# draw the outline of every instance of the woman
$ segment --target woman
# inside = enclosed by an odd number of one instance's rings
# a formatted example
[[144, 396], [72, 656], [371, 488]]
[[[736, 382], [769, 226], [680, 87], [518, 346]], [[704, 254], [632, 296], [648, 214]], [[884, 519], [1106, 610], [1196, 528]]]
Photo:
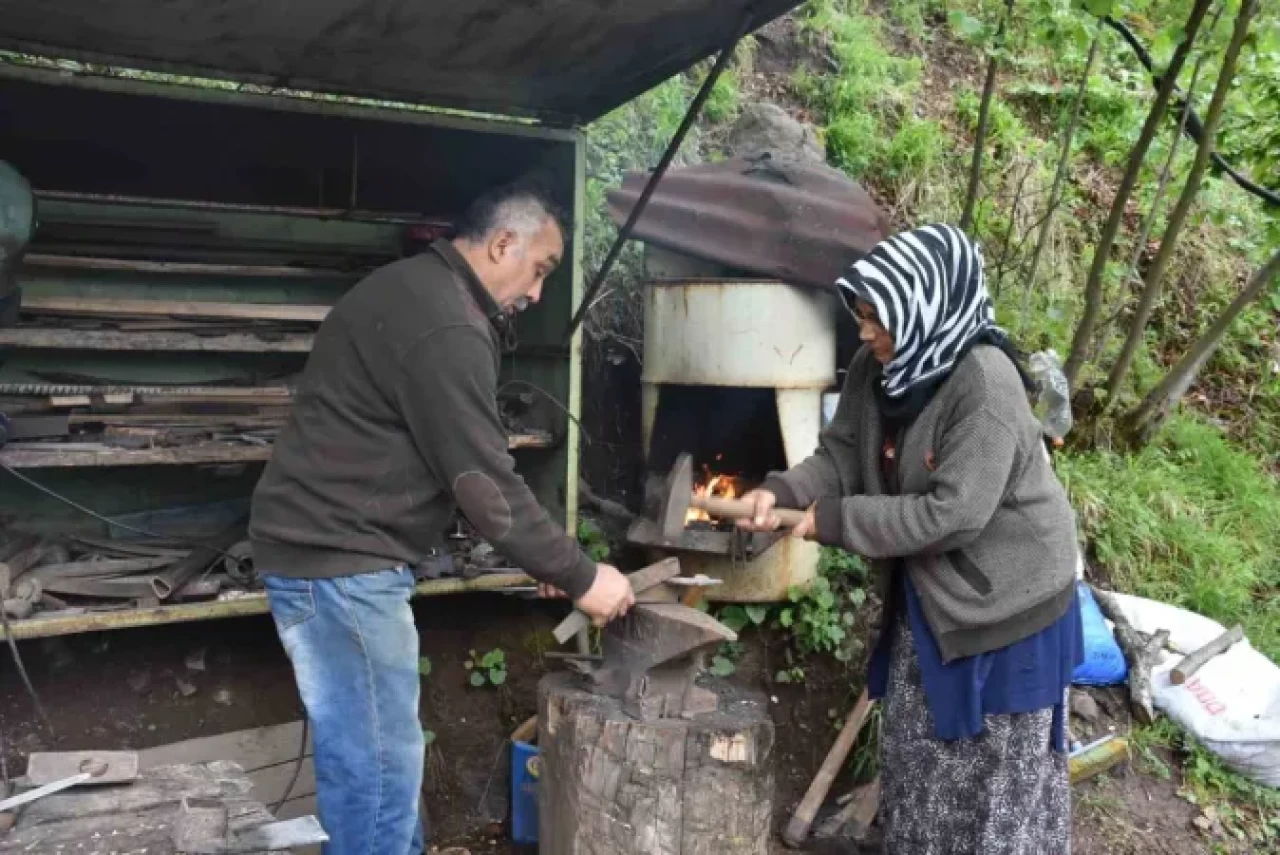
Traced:
[[934, 225], [899, 234], [880, 243], [836, 284], [859, 325], [863, 347], [850, 365], [838, 409], [813, 456], [748, 494], [756, 510], [746, 529], [771, 531], [780, 525], [773, 508], [808, 508], [805, 520], [791, 533], [867, 557], [876, 563], [886, 616], [867, 677], [871, 697], [883, 697], [882, 814], [887, 852], [914, 855], [977, 853], [984, 855], [1058, 855], [1070, 850], [1070, 797], [1065, 750], [1065, 694], [1083, 647], [1075, 589], [1075, 520], [1065, 492], [1052, 472], [1015, 352], [994, 320], [979, 247], [953, 226]]

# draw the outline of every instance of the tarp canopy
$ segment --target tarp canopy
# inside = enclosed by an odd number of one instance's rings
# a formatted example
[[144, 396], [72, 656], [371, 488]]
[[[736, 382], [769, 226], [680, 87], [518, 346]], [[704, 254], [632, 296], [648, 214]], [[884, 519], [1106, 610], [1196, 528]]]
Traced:
[[755, 29], [798, 4], [797, 0], [293, 0], [0, 0], [0, 49], [113, 65], [517, 116], [531, 116], [565, 126], [590, 121], [722, 48], [748, 17], [747, 29]]

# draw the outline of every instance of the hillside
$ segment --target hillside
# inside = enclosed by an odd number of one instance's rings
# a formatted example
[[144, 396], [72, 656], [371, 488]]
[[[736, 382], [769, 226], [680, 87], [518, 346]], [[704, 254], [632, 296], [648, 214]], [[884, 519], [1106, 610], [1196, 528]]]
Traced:
[[[1098, 326], [1088, 331], [1075, 384], [1076, 425], [1055, 464], [1073, 497], [1087, 543], [1090, 581], [1179, 605], [1228, 624], [1241, 622], [1254, 646], [1280, 662], [1280, 486], [1280, 344], [1276, 338], [1280, 289], [1272, 283], [1235, 318], [1169, 417], [1143, 404], [1159, 398], [1169, 373], [1280, 247], [1280, 213], [1212, 167], [1192, 189], [1181, 230], [1168, 228], [1198, 153], [1195, 140], [1178, 138], [1176, 112], [1159, 119], [1128, 202], [1117, 208], [1118, 233], [1101, 266], [1093, 262], [1125, 170], [1156, 94], [1151, 77], [1121, 33], [1090, 13], [1114, 15], [1163, 69], [1173, 58], [1191, 3], [1075, 4], [1045, 0], [1018, 6], [1002, 29], [1003, 4], [922, 0], [813, 0], [743, 43], [676, 163], [725, 157], [727, 132], [743, 109], [768, 100], [815, 128], [830, 163], [866, 185], [899, 227], [962, 219], [989, 55], [999, 59], [971, 228], [983, 245], [999, 319], [1025, 351], [1051, 347], [1066, 360], [1077, 337], [1095, 271]], [[1122, 770], [1076, 788], [1078, 852], [1280, 851], [1280, 795], [1228, 772], [1213, 756], [1167, 722], [1135, 730], [1132, 762]], [[639, 489], [638, 383], [642, 320], [638, 247], [631, 245], [588, 316], [585, 472], [604, 493], [628, 495]], [[1271, 4], [1254, 20], [1220, 118], [1218, 150], [1226, 162], [1264, 187], [1280, 187], [1280, 10]], [[588, 275], [616, 233], [603, 213], [603, 196], [627, 171], [654, 165], [707, 67], [658, 87], [590, 128]], [[859, 687], [862, 655], [853, 639], [806, 636], [774, 611], [724, 615], [794, 652], [798, 669], [830, 669]], [[819, 591], [791, 607], [810, 610], [809, 630], [869, 619], [860, 567], [837, 556], [828, 562]], [[1205, 119], [1239, 3], [1213, 7], [1177, 81]], [[1070, 121], [1087, 64], [1078, 124]], [[1052, 205], [1060, 158], [1063, 163], [1060, 200]], [[1144, 323], [1142, 293], [1154, 297]]]

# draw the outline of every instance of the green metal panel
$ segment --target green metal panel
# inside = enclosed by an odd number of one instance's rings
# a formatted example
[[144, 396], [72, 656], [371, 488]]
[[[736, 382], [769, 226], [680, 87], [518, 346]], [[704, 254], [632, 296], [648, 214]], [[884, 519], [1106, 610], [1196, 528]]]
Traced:
[[[410, 130], [420, 138], [424, 168], [435, 143], [447, 139], [449, 151], [500, 152], [500, 163], [470, 162], [449, 163], [451, 200], [479, 193], [496, 168], [511, 174], [538, 167], [547, 171], [574, 208], [574, 231], [564, 263], [549, 283], [543, 302], [519, 317], [520, 349], [504, 358], [503, 378], [531, 382], [578, 415], [579, 346], [565, 348], [563, 339], [581, 291], [582, 151], [581, 135], [496, 122], [462, 120], [429, 114], [129, 81], [58, 77], [0, 66], [0, 159], [10, 159], [22, 171], [55, 179], [60, 191], [78, 192], [75, 176], [85, 176], [93, 192], [127, 193], [130, 174], [155, 178], [145, 163], [108, 175], [87, 168], [130, 137], [99, 123], [28, 113], [21, 127], [5, 120], [7, 110], [41, 104], [40, 91], [58, 95], [71, 86], [89, 114], [117, 103], [108, 99], [128, 95], [135, 116], [153, 109], [158, 123], [181, 103], [197, 119], [202, 105], [217, 111], [251, 105], [269, 130], [273, 115], [305, 114], [343, 139], [355, 126], [375, 140], [388, 126]], [[118, 235], [121, 229], [189, 229], [228, 247], [251, 244], [295, 247], [301, 256], [338, 250], [374, 257], [396, 257], [401, 251], [402, 226], [340, 219], [101, 203], [44, 198], [38, 211], [43, 224], [57, 228], [60, 241], [78, 238], [77, 228]], [[162, 353], [8, 349], [0, 352], [0, 382], [35, 382], [82, 377], [123, 384], [267, 383], [303, 368], [306, 354]], [[25, 267], [19, 278], [25, 294], [244, 302], [333, 303], [357, 278], [337, 279], [81, 269], [45, 265]], [[113, 514], [248, 497], [261, 469], [260, 463], [219, 467], [124, 467], [88, 470], [34, 470], [28, 474], [94, 509]], [[571, 525], [576, 509], [577, 430], [572, 420], [553, 408], [563, 441], [552, 449], [515, 452], [518, 469], [553, 515]], [[0, 474], [0, 517], [18, 518], [60, 528], [84, 522], [73, 512]], [[57, 137], [57, 146], [30, 146], [36, 137]], [[183, 198], [161, 188], [150, 195]], [[202, 157], [217, 155], [217, 139]], [[248, 139], [236, 151], [251, 150], [254, 140]], [[39, 229], [32, 253], [42, 250]], [[5, 80], [21, 80], [18, 90], [7, 86]], [[416, 162], [395, 165], [411, 172]], [[48, 188], [33, 180], [37, 193]], [[320, 204], [307, 198], [296, 204]]]

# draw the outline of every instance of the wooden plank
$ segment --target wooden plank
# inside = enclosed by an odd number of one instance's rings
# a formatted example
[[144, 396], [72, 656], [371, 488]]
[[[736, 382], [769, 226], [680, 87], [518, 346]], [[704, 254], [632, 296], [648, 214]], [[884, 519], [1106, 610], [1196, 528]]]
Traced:
[[[294, 773], [296, 756], [287, 762], [248, 773], [253, 786], [249, 796], [269, 806], [275, 805], [283, 797]], [[290, 793], [292, 798], [314, 795], [316, 791], [315, 767], [311, 757], [305, 758], [296, 783]], [[296, 755], [298, 745], [295, 744], [292, 751]]]
[[[47, 612], [25, 619], [11, 621], [12, 637], [16, 640], [72, 635], [83, 633], [267, 614], [268, 608], [265, 593], [249, 592], [214, 601], [124, 609], [66, 613]], [[532, 580], [522, 573], [496, 573], [471, 579], [455, 578], [431, 579], [419, 582], [415, 589], [415, 596], [439, 596], [484, 591], [491, 591], [533, 584]]]
[[157, 352], [310, 353], [314, 337], [311, 333], [283, 333], [266, 338], [250, 333], [235, 333], [209, 336], [180, 332], [124, 332], [116, 330], [76, 330], [61, 328], [27, 327], [0, 328], [0, 346], [40, 349]]
[[301, 797], [292, 799], [285, 803], [276, 815], [278, 820], [286, 820], [308, 815], [318, 815], [318, 804], [314, 793]]
[[176, 262], [27, 253], [22, 259], [23, 268], [66, 269], [183, 275], [304, 278], [354, 279], [359, 275], [338, 270], [281, 265], [218, 264], [195, 262]]
[[79, 468], [150, 465], [211, 465], [261, 462], [270, 459], [272, 449], [268, 446], [244, 445], [210, 442], [174, 448], [142, 449], [116, 449], [103, 446], [101, 450], [80, 449], [76, 450], [32, 450], [25, 448], [7, 448], [0, 451], [0, 461], [14, 469], [35, 468]]
[[147, 300], [103, 298], [29, 296], [23, 298], [20, 309], [23, 314], [44, 314], [97, 317], [142, 316], [282, 321], [321, 323], [331, 310], [330, 306], [291, 304], [265, 304], [163, 300]]
[[[0, 450], [0, 462], [14, 469], [57, 468], [91, 468], [152, 465], [220, 465], [268, 461], [271, 455], [272, 446], [210, 441], [170, 448], [126, 449], [94, 444], [50, 443], [28, 443], [12, 444]], [[524, 450], [551, 447], [553, 440], [550, 434], [518, 434], [509, 437], [508, 446], [510, 450]]]
[[43, 798], [29, 804], [23, 814], [23, 824], [37, 825], [95, 815], [124, 814], [145, 811], [168, 805], [178, 805], [183, 797], [204, 798], [246, 799], [249, 791], [249, 781], [243, 770], [224, 761], [217, 761], [204, 765], [169, 765], [148, 770], [133, 783], [75, 788]]
[[[292, 762], [296, 758], [302, 729], [301, 720], [289, 723], [202, 737], [139, 751], [139, 767], [144, 770], [175, 764], [199, 764], [219, 760], [234, 762], [251, 775], [258, 770]], [[309, 738], [307, 750], [308, 756], [312, 749]]]

